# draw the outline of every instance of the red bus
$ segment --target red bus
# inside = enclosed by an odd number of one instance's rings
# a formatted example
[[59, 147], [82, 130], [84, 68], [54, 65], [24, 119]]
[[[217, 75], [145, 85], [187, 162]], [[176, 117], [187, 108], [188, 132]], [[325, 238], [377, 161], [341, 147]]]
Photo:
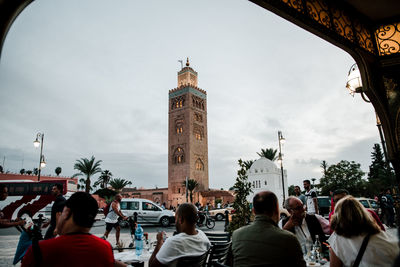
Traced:
[[56, 184], [62, 184], [63, 188], [63, 196], [67, 193], [67, 180], [47, 180], [36, 182], [38, 181], [24, 180], [0, 180], [0, 184], [5, 184], [8, 189], [8, 196], [6, 200], [0, 202], [0, 209], [3, 213], [5, 218], [14, 220], [14, 219], [27, 215], [33, 218], [35, 214], [44, 209], [44, 208], [55, 200], [55, 196], [51, 195], [52, 187]]

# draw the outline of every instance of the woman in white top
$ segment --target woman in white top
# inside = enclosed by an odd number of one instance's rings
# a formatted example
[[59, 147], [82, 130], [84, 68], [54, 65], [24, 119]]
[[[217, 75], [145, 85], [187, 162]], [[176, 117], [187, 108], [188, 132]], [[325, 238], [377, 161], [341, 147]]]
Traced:
[[363, 207], [361, 203], [351, 196], [347, 196], [339, 201], [335, 207], [335, 212], [331, 220], [331, 228], [334, 232], [328, 240], [330, 247], [330, 267], [353, 266], [364, 239], [369, 234], [370, 238], [360, 262], [359, 266], [367, 267], [370, 266], [392, 266], [399, 252], [399, 248], [395, 237], [390, 236], [387, 232], [382, 232], [368, 211]]

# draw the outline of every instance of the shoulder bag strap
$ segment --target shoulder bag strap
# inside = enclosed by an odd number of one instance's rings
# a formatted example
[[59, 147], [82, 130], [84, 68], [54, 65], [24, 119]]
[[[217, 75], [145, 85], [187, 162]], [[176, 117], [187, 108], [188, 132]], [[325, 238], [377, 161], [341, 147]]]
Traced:
[[353, 267], [358, 267], [360, 263], [364, 253], [366, 249], [366, 247], [369, 241], [370, 235], [371, 234], [367, 234], [367, 235], [364, 239], [358, 254], [355, 261], [353, 265]]

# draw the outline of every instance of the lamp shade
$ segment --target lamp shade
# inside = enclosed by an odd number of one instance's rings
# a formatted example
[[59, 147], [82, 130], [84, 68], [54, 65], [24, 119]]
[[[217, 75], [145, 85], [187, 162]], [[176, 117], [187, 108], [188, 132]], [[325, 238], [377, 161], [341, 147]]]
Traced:
[[38, 148], [40, 144], [40, 143], [37, 138], [33, 143], [35, 148]]
[[358, 68], [357, 64], [353, 64], [350, 69], [348, 75], [346, 85], [346, 87], [351, 95], [354, 96], [355, 93], [360, 92], [362, 88], [362, 84], [360, 72]]

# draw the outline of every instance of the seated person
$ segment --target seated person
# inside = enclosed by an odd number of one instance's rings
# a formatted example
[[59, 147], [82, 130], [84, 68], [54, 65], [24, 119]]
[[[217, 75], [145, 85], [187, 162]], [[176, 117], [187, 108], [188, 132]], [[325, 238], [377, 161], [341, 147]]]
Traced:
[[338, 201], [335, 207], [335, 211], [331, 219], [331, 227], [334, 232], [328, 240], [330, 247], [330, 267], [352, 266], [356, 266], [355, 262], [363, 242], [366, 242], [365, 252], [360, 255], [361, 259], [358, 266], [399, 266], [393, 264], [399, 252], [397, 238], [394, 237], [381, 230], [372, 217], [363, 206], [360, 202], [351, 196], [347, 196]]
[[305, 245], [308, 241], [314, 243], [317, 235], [322, 246], [322, 249], [327, 251], [326, 242], [326, 237], [319, 220], [315, 215], [311, 215], [306, 213], [302, 201], [296, 197], [288, 197], [285, 201], [285, 207], [291, 215], [289, 217], [282, 220], [282, 229], [287, 230], [295, 234], [297, 238], [301, 245]]
[[157, 244], [149, 261], [149, 267], [166, 266], [175, 266], [179, 258], [189, 256], [200, 256], [207, 252], [211, 246], [210, 242], [205, 234], [200, 230], [196, 230], [195, 226], [197, 219], [197, 209], [193, 204], [187, 203], [179, 205], [175, 217], [177, 234], [169, 238], [164, 241], [163, 237], [165, 233], [161, 232], [157, 233]]
[[[346, 189], [338, 189], [333, 192], [333, 200], [335, 204], [341, 199], [350, 194], [349, 193]], [[370, 209], [366, 209], [371, 215], [382, 231], [385, 231], [385, 229], [379, 217], [374, 211]], [[329, 215], [329, 221], [331, 221], [331, 217], [334, 213], [334, 205], [333, 208]]]
[[237, 267], [252, 266], [294, 266], [299, 267], [306, 266], [301, 249], [300, 245], [296, 237], [292, 233], [280, 229], [277, 224], [279, 220], [279, 205], [277, 197], [273, 192], [267, 191], [263, 191], [256, 194], [253, 199], [253, 210], [255, 214], [255, 221], [251, 224], [240, 228], [234, 231], [232, 237], [232, 244], [233, 266]]

